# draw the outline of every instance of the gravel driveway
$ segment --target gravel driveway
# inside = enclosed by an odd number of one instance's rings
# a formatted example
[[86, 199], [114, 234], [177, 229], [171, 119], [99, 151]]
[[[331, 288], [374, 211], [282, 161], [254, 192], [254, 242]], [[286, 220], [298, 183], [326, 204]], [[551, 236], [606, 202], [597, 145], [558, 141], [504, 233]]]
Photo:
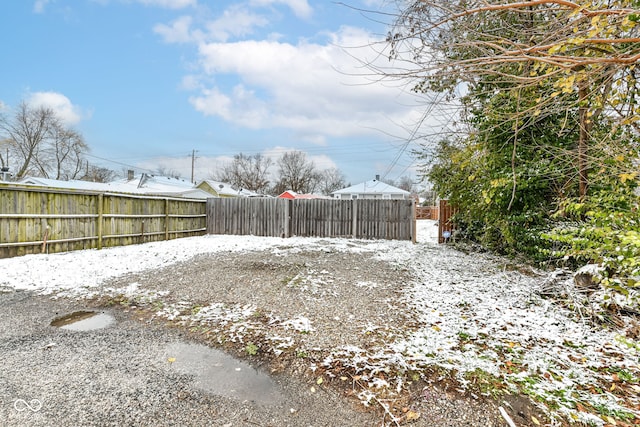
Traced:
[[70, 331], [50, 326], [51, 321], [62, 314], [92, 308], [80, 302], [31, 295], [26, 292], [0, 293], [0, 352], [3, 366], [0, 381], [0, 426], [87, 426], [92, 425], [215, 426], [306, 426], [375, 425], [376, 415], [362, 410], [333, 390], [319, 387], [313, 393], [308, 383], [282, 374], [273, 376], [273, 390], [280, 398], [268, 403], [227, 397], [208, 392], [193, 373], [181, 372], [179, 361], [169, 362], [177, 346], [193, 343], [183, 330], [163, 326], [119, 309], [106, 310], [117, 319], [112, 325], [97, 330], [84, 332]]
[[[356, 375], [347, 369], [325, 368], [322, 363], [335, 347], [352, 345], [364, 348], [379, 345], [413, 329], [413, 321], [401, 302], [402, 287], [411, 281], [410, 273], [399, 266], [375, 259], [373, 251], [352, 252], [307, 250], [283, 247], [276, 250], [203, 255], [189, 261], [146, 272], [122, 276], [102, 284], [99, 290], [83, 296], [56, 295], [48, 296], [13, 290], [0, 291], [0, 350], [4, 362], [0, 379], [0, 425], [69, 425], [316, 426], [377, 426], [405, 424], [415, 426], [507, 426], [498, 409], [499, 404], [508, 408], [518, 425], [526, 425], [532, 406], [515, 396], [508, 404], [457, 393], [455, 385], [434, 375], [432, 381], [416, 380], [403, 397], [395, 402], [376, 401], [366, 408], [357, 395], [364, 391]], [[51, 326], [52, 319], [81, 310], [97, 310], [115, 318], [113, 324], [91, 331], [73, 331]], [[212, 367], [223, 366], [208, 349], [219, 348], [247, 364], [220, 370], [251, 372], [261, 382], [235, 394], [242, 386], [224, 383]], [[394, 421], [384, 406], [393, 411]]]

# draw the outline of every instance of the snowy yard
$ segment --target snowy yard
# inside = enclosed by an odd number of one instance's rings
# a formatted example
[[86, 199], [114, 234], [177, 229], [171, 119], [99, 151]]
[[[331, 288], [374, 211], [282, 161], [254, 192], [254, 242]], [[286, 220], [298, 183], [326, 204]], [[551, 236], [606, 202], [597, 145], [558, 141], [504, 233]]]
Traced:
[[[0, 260], [0, 286], [56, 296], [88, 297], [118, 294], [150, 301], [162, 299], [165, 293], [130, 281], [119, 289], [104, 287], [108, 281], [184, 264], [195, 257], [214, 254], [239, 255], [264, 251], [284, 256], [301, 251], [364, 254], [407, 273], [408, 282], [396, 284], [400, 292], [385, 302], [411, 315], [413, 326], [405, 331], [381, 336], [388, 337], [365, 347], [358, 342], [335, 346], [324, 360], [315, 362], [317, 369], [330, 371], [337, 365], [349, 368], [370, 386], [358, 396], [365, 403], [375, 401], [377, 393], [386, 395], [401, 392], [412, 375], [436, 366], [452, 372], [460, 387], [493, 396], [505, 391], [524, 393], [546, 408], [551, 416], [593, 425], [631, 425], [640, 423], [640, 341], [623, 329], [595, 328], [578, 315], [537, 292], [546, 275], [530, 268], [515, 265], [507, 260], [478, 253], [467, 254], [436, 243], [437, 228], [432, 221], [419, 221], [418, 244], [395, 241], [354, 241], [343, 239], [292, 238], [286, 239], [245, 236], [206, 236], [117, 248], [48, 255], [36, 255]], [[206, 320], [230, 323], [240, 341], [243, 330], [252, 329], [257, 306], [214, 303], [185, 314], [192, 301], [167, 301], [157, 313], [170, 319], [180, 318], [194, 322]], [[271, 329], [262, 330], [265, 340], [273, 340], [273, 355], [293, 345], [299, 334], [313, 338], [317, 328], [314, 318], [300, 314], [286, 318], [271, 317], [270, 322], [279, 326], [278, 335], [269, 336]], [[334, 286], [326, 269], [302, 276], [292, 277], [290, 283], [320, 298]], [[379, 319], [354, 319], [363, 334], [373, 334], [389, 326]], [[382, 287], [373, 278], [355, 284], [362, 297]]]

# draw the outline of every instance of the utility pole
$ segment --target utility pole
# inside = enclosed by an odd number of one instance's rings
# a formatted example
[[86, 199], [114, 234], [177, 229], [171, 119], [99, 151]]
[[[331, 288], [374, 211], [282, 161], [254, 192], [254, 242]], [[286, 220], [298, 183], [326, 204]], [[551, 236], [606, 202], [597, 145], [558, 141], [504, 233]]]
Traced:
[[192, 157], [191, 176], [191, 181], [194, 185], [195, 183], [194, 178], [195, 160], [195, 153], [198, 151], [194, 149], [193, 151], [192, 149]]

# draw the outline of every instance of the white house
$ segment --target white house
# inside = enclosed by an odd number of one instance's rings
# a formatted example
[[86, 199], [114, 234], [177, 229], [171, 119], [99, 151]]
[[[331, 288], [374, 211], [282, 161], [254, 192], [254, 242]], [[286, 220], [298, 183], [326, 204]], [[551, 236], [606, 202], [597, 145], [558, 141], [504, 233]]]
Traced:
[[375, 179], [371, 180], [336, 191], [331, 193], [334, 198], [341, 199], [409, 199], [411, 198], [411, 193], [402, 189], [390, 185], [380, 181], [378, 175]]

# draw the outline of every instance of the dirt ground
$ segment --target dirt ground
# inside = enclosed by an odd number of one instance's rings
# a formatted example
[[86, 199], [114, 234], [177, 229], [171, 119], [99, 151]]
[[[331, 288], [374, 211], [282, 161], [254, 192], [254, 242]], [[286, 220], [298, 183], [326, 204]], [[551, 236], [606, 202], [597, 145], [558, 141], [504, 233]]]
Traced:
[[[0, 381], [0, 424], [24, 426], [121, 425], [266, 426], [392, 426], [396, 425], [457, 427], [462, 426], [508, 426], [498, 407], [503, 407], [518, 426], [526, 426], [534, 412], [538, 420], [545, 420], [528, 401], [517, 396], [505, 396], [499, 402], [469, 392], [462, 394], [449, 376], [438, 371], [418, 373], [400, 393], [380, 394], [364, 406], [361, 396], [368, 388], [359, 379], [361, 374], [338, 364], [324, 363], [334, 350], [348, 346], [370, 348], [383, 347], [416, 326], [401, 295], [413, 278], [403, 267], [375, 259], [375, 252], [344, 252], [336, 250], [307, 250], [283, 246], [269, 251], [217, 253], [201, 256], [183, 263], [111, 280], [89, 296], [38, 295], [25, 291], [5, 290], [0, 293], [0, 351], [4, 358]], [[208, 371], [208, 365], [183, 366], [188, 355], [175, 354], [178, 347], [199, 345], [220, 349], [251, 365], [256, 372], [271, 378], [273, 391], [281, 398], [265, 402], [255, 398], [231, 397], [205, 387], [199, 371]], [[94, 310], [110, 314], [116, 320], [104, 328], [82, 332], [65, 330], [51, 325], [52, 319], [80, 310]]]
[[[334, 251], [292, 250], [285, 247], [280, 250], [245, 253], [227, 253], [205, 256], [159, 271], [123, 277], [104, 286], [119, 289], [135, 283], [138, 289], [167, 293], [162, 298], [163, 308], [157, 310], [151, 318], [191, 331], [192, 338], [249, 360], [272, 374], [305, 382], [309, 388], [328, 390], [343, 397], [357, 414], [365, 409], [369, 418], [359, 425], [354, 418], [343, 424], [365, 426], [407, 424], [418, 426], [497, 426], [508, 425], [498, 409], [503, 406], [517, 425], [528, 425], [534, 413], [539, 420], [545, 419], [527, 400], [517, 396], [509, 396], [499, 402], [470, 393], [462, 395], [454, 383], [438, 372], [424, 373], [399, 396], [364, 407], [356, 397], [365, 387], [357, 381], [358, 375], [335, 366], [324, 368], [320, 363], [335, 349], [342, 346], [356, 346], [364, 348], [383, 346], [406, 333], [416, 326], [402, 299], [403, 288], [411, 283], [411, 273], [400, 266], [377, 260], [372, 252], [355, 253]], [[233, 322], [226, 323], [218, 318], [199, 321], [193, 311], [212, 304], [221, 304], [226, 307], [255, 307], [255, 315], [242, 334], [233, 329]], [[311, 330], [293, 334], [296, 342], [282, 353], [274, 354], [268, 338], [292, 333], [283, 320], [298, 317], [309, 319]], [[247, 351], [247, 342], [257, 345], [259, 351], [251, 356]], [[177, 307], [167, 322], [166, 315], [169, 307]], [[321, 386], [315, 383], [319, 377], [325, 378]], [[375, 333], [369, 333], [373, 324]]]

